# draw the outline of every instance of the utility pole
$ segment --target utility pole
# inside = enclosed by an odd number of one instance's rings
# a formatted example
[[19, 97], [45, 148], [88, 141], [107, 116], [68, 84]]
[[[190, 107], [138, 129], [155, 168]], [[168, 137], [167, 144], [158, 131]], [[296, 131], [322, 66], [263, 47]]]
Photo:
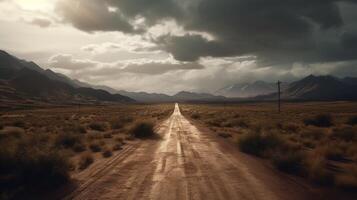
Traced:
[[280, 85], [281, 87], [281, 83], [278, 79], [277, 86], [278, 84], [278, 108], [279, 114], [281, 111], [281, 89]]

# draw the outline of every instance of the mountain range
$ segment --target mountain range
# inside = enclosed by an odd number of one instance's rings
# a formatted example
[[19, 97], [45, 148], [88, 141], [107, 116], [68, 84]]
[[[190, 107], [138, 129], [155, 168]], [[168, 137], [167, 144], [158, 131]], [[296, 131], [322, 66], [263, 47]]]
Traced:
[[95, 102], [120, 102], [125, 103], [130, 102], [134, 102], [134, 100], [128, 97], [118, 94], [112, 94], [104, 90], [100, 90], [89, 87], [82, 87], [81, 82], [69, 78], [64, 75], [54, 72], [48, 69], [46, 71], [33, 62], [29, 62], [24, 60], [19, 59], [11, 55], [4, 51], [0, 51], [0, 99], [3, 101], [20, 100], [24, 100], [28, 101], [32, 100], [56, 103], [64, 103]]
[[[144, 103], [156, 102], [226, 102], [270, 100], [275, 100], [278, 96], [276, 83], [270, 83], [262, 81], [257, 81], [252, 83], [236, 84], [230, 85], [218, 90], [212, 94], [181, 91], [174, 95], [170, 95], [158, 93], [138, 92], [131, 92], [123, 90], [117, 90], [107, 86], [97, 85], [92, 85], [66, 76], [48, 69], [43, 69], [35, 63], [19, 59], [5, 52], [0, 50], [0, 102], [14, 101], [36, 101], [56, 103], [84, 103], [107, 102], [117, 102], [121, 103], [134, 102], [146, 102]], [[353, 77], [338, 78], [331, 76], [317, 76], [311, 75], [289, 84], [287, 83], [282, 84], [282, 91], [281, 95], [282, 99], [291, 100], [357, 100], [357, 78]]]

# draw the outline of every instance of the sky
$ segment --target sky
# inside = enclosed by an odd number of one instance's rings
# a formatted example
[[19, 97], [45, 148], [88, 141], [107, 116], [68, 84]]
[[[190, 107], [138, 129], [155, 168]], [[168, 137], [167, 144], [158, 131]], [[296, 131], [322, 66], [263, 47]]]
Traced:
[[274, 82], [278, 80], [290, 82], [311, 74], [320, 75], [332, 75], [340, 77], [357, 76], [357, 0], [0, 0], [0, 48], [20, 58], [33, 61], [41, 66], [82, 81], [97, 85], [106, 85], [119, 90], [156, 92], [172, 94], [182, 90], [200, 92], [213, 92], [228, 85], [236, 83], [249, 83], [259, 80]]

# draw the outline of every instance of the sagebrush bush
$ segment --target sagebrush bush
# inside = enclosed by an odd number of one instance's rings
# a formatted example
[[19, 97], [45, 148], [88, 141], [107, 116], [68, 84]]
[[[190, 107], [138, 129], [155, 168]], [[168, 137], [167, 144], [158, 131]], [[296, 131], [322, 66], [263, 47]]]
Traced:
[[357, 139], [357, 129], [356, 127], [346, 126], [340, 126], [342, 127], [337, 127], [333, 129], [333, 131], [331, 135], [332, 138], [339, 139], [346, 141], [352, 141], [356, 139]]
[[191, 118], [194, 119], [200, 119], [201, 116], [197, 113], [193, 113], [192, 115], [191, 113]]
[[129, 132], [133, 137], [140, 138], [150, 138], [157, 137], [157, 135], [154, 131], [154, 124], [150, 121], [138, 121], [130, 128]]
[[120, 143], [116, 143], [118, 144], [113, 145], [112, 149], [114, 150], [112, 151], [117, 151], [122, 149], [122, 144]]
[[78, 144], [82, 144], [81, 138], [77, 135], [72, 133], [62, 133], [58, 134], [55, 140], [55, 142], [56, 146], [66, 148], [71, 148]]
[[233, 136], [229, 133], [224, 132], [220, 132], [219, 134], [218, 132], [218, 136], [225, 138], [229, 138]]
[[102, 151], [102, 148], [100, 144], [96, 142], [92, 143], [89, 145], [89, 149], [90, 148], [92, 152], [98, 152]]
[[29, 190], [38, 189], [54, 188], [69, 181], [69, 172], [71, 168], [71, 164], [67, 156], [57, 149], [52, 146], [49, 142], [44, 142], [43, 137], [37, 137], [33, 135], [26, 135], [21, 137], [10, 137], [1, 139], [0, 144], [0, 177], [7, 177], [6, 182], [6, 191], [12, 191], [16, 193], [21, 193]]
[[78, 168], [81, 170], [83, 170], [87, 168], [94, 162], [94, 158], [92, 154], [88, 152], [83, 154], [82, 154], [79, 159]]
[[9, 127], [7, 126], [2, 129], [0, 133], [4, 136], [3, 137], [13, 136], [14, 137], [19, 137], [23, 136], [25, 132], [24, 129], [17, 127]]
[[307, 125], [311, 125], [319, 127], [331, 127], [333, 124], [333, 119], [331, 115], [329, 114], [319, 114], [312, 118], [310, 118], [304, 119], [304, 124]]
[[106, 148], [105, 148], [102, 153], [102, 156], [106, 158], [113, 156], [112, 155], [112, 151], [110, 149]]
[[272, 157], [273, 164], [280, 170], [288, 173], [297, 174], [301, 173], [303, 168], [302, 164], [304, 160], [305, 156], [302, 152], [303, 151], [295, 150], [288, 150], [284, 151], [278, 150], [279, 151], [275, 151]]
[[105, 131], [106, 129], [106, 124], [102, 122], [92, 122], [91, 124], [90, 122], [89, 128], [93, 129], [91, 130], [101, 131]]
[[354, 126], [352, 125], [357, 125], [357, 116], [353, 116], [349, 117], [349, 119], [347, 120], [347, 124], [351, 125]]
[[326, 169], [327, 162], [325, 158], [323, 156], [315, 155], [311, 155], [308, 160], [307, 158], [305, 169], [306, 168], [309, 179], [318, 184], [323, 185], [333, 185], [335, 182], [335, 178], [334, 174]]
[[254, 131], [250, 131], [240, 136], [238, 140], [238, 144], [241, 151], [247, 153], [252, 154], [258, 156], [262, 156], [270, 150], [283, 146], [283, 141], [281, 137], [274, 133], [270, 133], [264, 134], [261, 132]]

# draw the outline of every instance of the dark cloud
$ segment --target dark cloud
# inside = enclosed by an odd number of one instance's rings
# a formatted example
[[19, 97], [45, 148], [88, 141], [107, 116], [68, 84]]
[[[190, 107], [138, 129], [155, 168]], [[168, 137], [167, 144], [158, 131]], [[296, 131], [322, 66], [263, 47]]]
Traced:
[[[71, 4], [69, 0], [61, 0], [58, 4], [57, 9], [66, 20], [81, 30], [90, 31], [111, 31], [115, 30], [130, 33], [136, 32], [132, 22], [139, 17], [145, 19], [143, 28], [146, 28], [171, 18], [191, 34], [181, 35], [164, 35], [154, 40], [160, 47], [173, 55], [177, 60], [186, 61], [195, 61], [202, 57], [210, 56], [217, 57], [252, 55], [257, 56], [262, 65], [277, 64], [283, 64], [295, 62], [304, 62], [309, 63], [348, 60], [356, 59], [357, 55], [351, 52], [357, 48], [355, 41], [357, 27], [356, 23], [356, 0], [107, 0], [103, 1], [95, 0], [81, 0]], [[212, 40], [202, 36], [199, 32], [207, 33], [212, 36]]]
[[139, 30], [135, 30], [125, 17], [115, 10], [111, 11], [108, 6], [109, 6], [105, 1], [91, 0], [79, 0], [75, 1], [69, 0], [60, 0], [56, 5], [56, 10], [63, 18], [64, 22], [69, 22], [75, 27], [79, 29], [87, 32], [100, 31], [121, 31], [127, 33], [133, 33]]

